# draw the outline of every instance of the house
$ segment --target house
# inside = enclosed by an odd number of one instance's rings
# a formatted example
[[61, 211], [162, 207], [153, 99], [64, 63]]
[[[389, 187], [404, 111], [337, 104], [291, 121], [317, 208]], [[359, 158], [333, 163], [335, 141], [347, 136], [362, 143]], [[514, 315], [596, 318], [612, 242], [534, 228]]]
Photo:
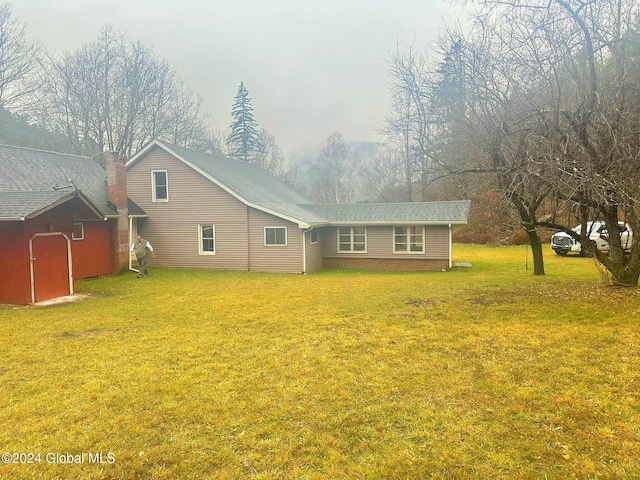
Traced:
[[127, 268], [129, 260], [129, 209], [139, 216], [144, 214], [137, 205], [127, 199], [125, 159], [111, 154], [105, 155], [105, 167], [101, 166], [93, 158], [17, 147], [0, 145], [0, 303], [28, 304], [74, 293], [73, 280], [117, 272]]
[[324, 267], [361, 268], [384, 270], [445, 270], [451, 268], [451, 233], [467, 223], [469, 201], [380, 204], [315, 205], [258, 166], [244, 162], [191, 150], [155, 139], [147, 145], [126, 163], [128, 194], [148, 215], [132, 222], [133, 234], [140, 233], [151, 242], [156, 252], [155, 265], [165, 267], [207, 268], [258, 272], [311, 273]]

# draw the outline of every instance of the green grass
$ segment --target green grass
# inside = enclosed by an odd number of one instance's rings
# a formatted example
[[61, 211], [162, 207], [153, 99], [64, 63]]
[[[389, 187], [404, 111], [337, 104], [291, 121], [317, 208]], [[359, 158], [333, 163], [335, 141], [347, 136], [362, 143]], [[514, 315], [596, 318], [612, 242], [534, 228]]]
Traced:
[[[74, 304], [45, 308], [0, 308], [0, 452], [41, 453], [40, 464], [0, 465], [0, 478], [21, 479], [430, 479], [631, 479], [640, 477], [640, 292], [604, 286], [592, 259], [557, 257], [548, 251], [545, 277], [525, 275], [525, 247], [497, 248], [454, 245], [454, 260], [473, 263], [473, 268], [422, 274], [327, 271], [305, 276], [155, 269], [148, 280], [129, 275], [78, 282], [78, 289], [92, 297]], [[47, 464], [47, 453], [113, 453], [114, 464]]]

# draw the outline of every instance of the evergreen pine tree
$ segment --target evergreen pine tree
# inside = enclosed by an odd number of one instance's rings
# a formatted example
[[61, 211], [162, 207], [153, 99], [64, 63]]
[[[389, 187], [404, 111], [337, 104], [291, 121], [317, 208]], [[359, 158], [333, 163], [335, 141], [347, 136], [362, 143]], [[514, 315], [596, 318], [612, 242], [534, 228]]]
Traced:
[[253, 109], [249, 92], [241, 81], [236, 95], [234, 103], [232, 107], [232, 116], [231, 131], [226, 140], [227, 147], [229, 155], [234, 158], [250, 162], [255, 162], [260, 156], [262, 149], [262, 144], [260, 135], [258, 131], [258, 124], [253, 115]]

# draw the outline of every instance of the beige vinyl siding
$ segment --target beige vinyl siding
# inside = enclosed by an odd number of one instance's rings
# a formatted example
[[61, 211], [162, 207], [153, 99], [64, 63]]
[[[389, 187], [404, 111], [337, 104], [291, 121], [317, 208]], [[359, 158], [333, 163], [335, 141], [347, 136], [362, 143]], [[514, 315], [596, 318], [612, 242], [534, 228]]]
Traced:
[[322, 246], [323, 238], [323, 233], [327, 228], [318, 228], [317, 231], [318, 241], [312, 245], [310, 242], [310, 232], [305, 233], [306, 249], [306, 273], [312, 273], [321, 270], [323, 267]]
[[[249, 207], [250, 255], [250, 270], [254, 272], [297, 273], [302, 273], [302, 231], [296, 224], [255, 209]], [[273, 245], [265, 246], [265, 227], [286, 227], [287, 231], [286, 235], [287, 241], [287, 246]]]
[[324, 257], [359, 258], [402, 259], [402, 258], [449, 259], [449, 229], [448, 225], [425, 226], [425, 254], [402, 254], [394, 253], [394, 238], [392, 226], [367, 226], [366, 230], [367, 240], [367, 253], [337, 253], [337, 227], [327, 227], [323, 236], [322, 247]]
[[450, 256], [450, 240], [449, 225], [439, 225], [437, 226], [426, 226], [425, 231], [425, 258], [449, 260]]
[[[149, 262], [151, 266], [243, 270], [248, 270], [248, 254], [247, 206], [206, 178], [165, 151], [156, 147], [127, 169], [128, 196], [150, 215], [148, 219], [141, 219], [138, 226], [138, 232], [150, 241], [157, 257]], [[215, 255], [198, 255], [198, 224], [215, 224]], [[152, 202], [151, 170], [166, 170], [168, 174], [168, 202]]]

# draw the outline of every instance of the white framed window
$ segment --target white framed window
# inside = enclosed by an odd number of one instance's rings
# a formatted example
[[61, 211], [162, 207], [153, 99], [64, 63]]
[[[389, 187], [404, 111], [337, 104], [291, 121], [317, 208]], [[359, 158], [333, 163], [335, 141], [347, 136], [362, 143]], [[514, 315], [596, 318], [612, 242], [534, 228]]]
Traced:
[[317, 243], [318, 239], [318, 230], [316, 229], [314, 229], [310, 231], [310, 244], [314, 244]]
[[338, 227], [338, 252], [349, 253], [366, 253], [367, 249], [367, 242], [366, 227]]
[[72, 240], [84, 240], [84, 224], [81, 222], [74, 222], [73, 225], [72, 236]]
[[168, 172], [165, 170], [151, 170], [152, 180], [152, 202], [169, 202], [168, 189]]
[[264, 227], [264, 242], [265, 246], [287, 246], [287, 227]]
[[215, 255], [215, 224], [198, 224], [198, 233], [199, 255]]
[[410, 226], [408, 227], [394, 227], [393, 231], [394, 233], [394, 253], [405, 254], [420, 254], [424, 253], [424, 226]]

